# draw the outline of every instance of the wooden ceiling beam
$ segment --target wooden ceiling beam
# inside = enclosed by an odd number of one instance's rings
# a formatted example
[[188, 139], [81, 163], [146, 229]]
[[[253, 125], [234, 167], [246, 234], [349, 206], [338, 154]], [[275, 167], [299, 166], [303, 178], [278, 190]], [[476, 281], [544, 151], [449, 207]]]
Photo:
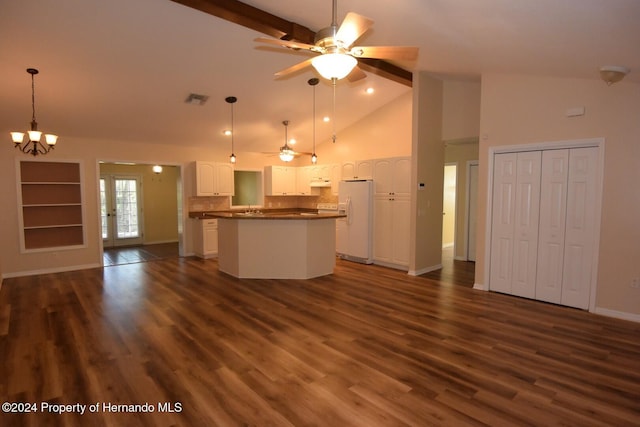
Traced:
[[[183, 5], [265, 34], [278, 39], [314, 44], [315, 32], [304, 26], [284, 19], [236, 0], [170, 0]], [[412, 73], [383, 60], [359, 58], [358, 60], [364, 70], [381, 76], [410, 87], [412, 86]]]

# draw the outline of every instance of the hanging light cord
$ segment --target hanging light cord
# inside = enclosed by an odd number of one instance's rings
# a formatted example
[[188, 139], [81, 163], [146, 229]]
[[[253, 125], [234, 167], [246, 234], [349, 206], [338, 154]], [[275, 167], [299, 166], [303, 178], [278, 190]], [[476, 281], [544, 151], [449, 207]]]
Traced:
[[234, 106], [232, 102], [231, 105], [231, 131], [232, 155], [234, 154], [234, 110]]
[[35, 115], [35, 91], [34, 74], [32, 73], [31, 72], [32, 84], [32, 130], [38, 130], [35, 128], [37, 125]]
[[316, 125], [315, 121], [316, 113], [316, 96], [315, 85], [313, 85], [313, 127], [312, 125], [313, 133], [313, 153], [315, 156], [315, 145]]
[[336, 84], [337, 80], [336, 78], [332, 78], [333, 92], [333, 131], [332, 140], [334, 144], [336, 141], [336, 89]]

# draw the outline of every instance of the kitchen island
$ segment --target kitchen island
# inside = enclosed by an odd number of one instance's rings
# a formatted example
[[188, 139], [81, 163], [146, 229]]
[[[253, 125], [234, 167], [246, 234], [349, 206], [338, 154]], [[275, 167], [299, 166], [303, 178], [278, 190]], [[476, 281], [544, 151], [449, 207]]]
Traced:
[[203, 214], [210, 218], [218, 218], [218, 264], [220, 270], [235, 277], [242, 278], [285, 279], [307, 279], [332, 274], [335, 266], [336, 233], [335, 220], [345, 215], [298, 211], [296, 212], [275, 212], [253, 213], [231, 212], [212, 212]]

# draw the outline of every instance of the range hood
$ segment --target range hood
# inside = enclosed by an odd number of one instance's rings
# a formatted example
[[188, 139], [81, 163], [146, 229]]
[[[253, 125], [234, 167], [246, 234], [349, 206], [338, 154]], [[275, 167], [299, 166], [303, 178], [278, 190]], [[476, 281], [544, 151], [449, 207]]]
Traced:
[[311, 187], [331, 187], [331, 181], [327, 180], [312, 180], [310, 184]]

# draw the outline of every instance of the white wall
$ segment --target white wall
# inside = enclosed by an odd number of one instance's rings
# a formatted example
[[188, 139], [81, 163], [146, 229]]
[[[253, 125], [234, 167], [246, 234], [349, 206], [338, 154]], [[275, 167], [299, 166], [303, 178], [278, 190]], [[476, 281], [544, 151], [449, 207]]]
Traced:
[[[640, 192], [637, 187], [640, 180], [640, 85], [624, 82], [609, 86], [597, 79], [566, 79], [534, 76], [489, 74], [482, 77], [480, 144], [478, 240], [477, 246], [476, 283], [483, 286], [485, 280], [487, 255], [485, 245], [487, 238], [487, 193], [489, 174], [487, 167], [489, 148], [496, 146], [605, 137], [603, 197], [597, 285], [596, 310], [611, 315], [635, 315], [640, 320], [640, 289], [630, 287], [631, 280], [640, 276]], [[569, 118], [565, 116], [566, 109], [585, 106], [586, 115]]]

